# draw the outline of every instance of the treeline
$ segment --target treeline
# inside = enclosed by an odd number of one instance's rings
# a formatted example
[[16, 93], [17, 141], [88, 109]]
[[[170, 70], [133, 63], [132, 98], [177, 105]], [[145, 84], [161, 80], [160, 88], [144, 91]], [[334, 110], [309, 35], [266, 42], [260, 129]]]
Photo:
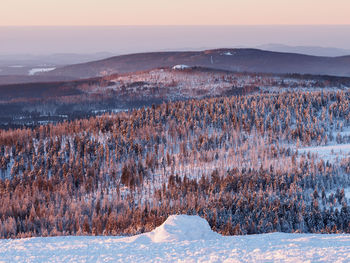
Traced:
[[224, 234], [251, 234], [275, 231], [292, 232], [315, 232], [320, 233], [350, 232], [350, 213], [345, 189], [350, 186], [350, 158], [345, 158], [337, 162], [322, 160], [311, 154], [298, 154], [297, 148], [303, 146], [350, 142], [350, 137], [344, 132], [350, 125], [349, 92], [316, 92], [312, 93], [291, 93], [226, 97], [176, 102], [117, 114], [37, 127], [33, 129], [0, 130], [0, 234], [1, 238], [36, 236], [69, 235], [116, 235], [133, 234], [151, 230], [162, 222], [170, 214], [178, 213], [197, 214], [207, 219], [214, 230]]

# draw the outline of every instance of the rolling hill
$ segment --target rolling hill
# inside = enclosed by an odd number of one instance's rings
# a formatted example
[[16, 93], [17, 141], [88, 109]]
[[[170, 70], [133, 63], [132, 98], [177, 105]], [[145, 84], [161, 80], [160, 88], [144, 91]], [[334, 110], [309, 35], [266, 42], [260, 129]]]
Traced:
[[118, 56], [96, 61], [62, 67], [46, 73], [41, 73], [42, 76], [78, 78], [87, 78], [106, 75], [116, 73], [125, 73], [151, 69], [161, 67], [168, 67], [181, 64], [233, 71], [244, 72], [279, 73], [289, 73], [310, 74], [323, 75], [350, 76], [350, 56], [334, 57], [323, 57], [289, 53], [265, 51], [257, 49], [218, 49], [214, 50], [183, 52], [166, 52], [142, 53]]

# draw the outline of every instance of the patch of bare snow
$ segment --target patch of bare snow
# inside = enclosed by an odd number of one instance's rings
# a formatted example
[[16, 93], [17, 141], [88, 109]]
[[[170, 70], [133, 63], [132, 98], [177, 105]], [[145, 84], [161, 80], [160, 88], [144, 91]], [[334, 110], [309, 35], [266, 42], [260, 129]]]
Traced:
[[181, 64], [182, 65], [176, 65], [171, 68], [174, 70], [182, 70], [190, 68], [190, 66]]
[[233, 54], [231, 52], [227, 51], [228, 52], [224, 52], [223, 55], [232, 56]]
[[48, 72], [56, 69], [55, 67], [51, 67], [49, 68], [33, 68], [29, 70], [28, 75], [32, 76], [33, 75], [38, 74], [36, 73]]
[[337, 158], [344, 158], [349, 156], [350, 152], [350, 144], [337, 144], [335, 145], [321, 146], [311, 147], [299, 148], [298, 151], [299, 154], [306, 154], [308, 153], [315, 154], [320, 158], [326, 160], [332, 161]]

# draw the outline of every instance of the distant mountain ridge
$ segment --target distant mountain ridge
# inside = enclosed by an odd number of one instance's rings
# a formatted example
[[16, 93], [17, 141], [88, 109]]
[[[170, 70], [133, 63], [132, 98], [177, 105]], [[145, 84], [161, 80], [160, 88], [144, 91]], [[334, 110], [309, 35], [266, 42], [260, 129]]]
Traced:
[[309, 46], [293, 46], [281, 44], [277, 44], [271, 43], [272, 44], [267, 44], [256, 46], [256, 48], [269, 51], [280, 52], [295, 53], [308, 55], [315, 56], [327, 56], [331, 57], [346, 56], [350, 55], [350, 49], [344, 49], [331, 47]]
[[41, 75], [75, 78], [87, 78], [107, 75], [117, 73], [125, 73], [152, 69], [162, 67], [171, 67], [178, 64], [192, 66], [208, 67], [209, 68], [242, 72], [287, 73], [344, 76], [350, 76], [350, 56], [330, 57], [313, 56], [294, 53], [290, 53], [266, 51], [258, 49], [238, 49], [219, 49], [199, 51], [175, 52], [164, 52], [140, 53], [117, 56], [101, 60], [78, 64], [62, 67], [46, 73], [41, 73]]

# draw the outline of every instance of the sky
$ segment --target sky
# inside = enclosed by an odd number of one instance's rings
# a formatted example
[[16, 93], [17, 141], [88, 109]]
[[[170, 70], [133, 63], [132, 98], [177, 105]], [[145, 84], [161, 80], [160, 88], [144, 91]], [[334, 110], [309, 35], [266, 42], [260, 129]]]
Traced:
[[344, 0], [227, 0], [1, 0], [0, 17], [0, 26], [54, 26], [113, 25], [263, 25], [299, 25], [350, 24], [350, 0]]
[[350, 49], [350, 0], [186, 0], [0, 0], [0, 55], [15, 54], [89, 53], [106, 52], [117, 54], [172, 50], [196, 50], [226, 47], [251, 47], [271, 43], [293, 45], [332, 47]]
[[85, 53], [108, 52], [115, 54], [121, 54], [156, 51], [191, 50], [202, 50], [214, 48], [253, 47], [270, 43], [275, 43], [296, 46], [317, 46], [350, 49], [350, 26], [321, 25], [313, 26], [302, 26], [298, 25], [288, 26], [261, 26], [238, 26], [106, 26], [96, 26], [92, 27], [80, 26], [69, 27], [63, 26], [57, 27], [0, 27], [0, 55], [9, 54], [41, 54], [64, 53]]

